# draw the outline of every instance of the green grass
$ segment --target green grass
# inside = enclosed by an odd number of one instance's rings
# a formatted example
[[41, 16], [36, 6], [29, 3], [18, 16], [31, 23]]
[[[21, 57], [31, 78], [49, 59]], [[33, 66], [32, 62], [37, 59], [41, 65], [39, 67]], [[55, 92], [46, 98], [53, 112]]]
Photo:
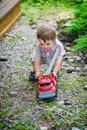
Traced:
[[21, 2], [22, 11], [22, 15], [27, 17], [25, 19], [26, 21], [30, 20], [34, 20], [39, 18], [43, 18], [44, 16], [44, 18], [49, 20], [50, 17], [54, 17], [54, 18], [58, 16], [58, 12], [59, 13], [66, 11], [69, 11], [70, 9], [70, 8], [66, 6], [69, 4], [66, 4], [66, 5], [61, 2], [60, 4], [60, 2], [56, 2], [52, 4], [52, 3], [47, 2], [43, 4], [37, 3], [39, 4], [30, 5], [26, 2], [22, 3]]
[[19, 35], [13, 35], [15, 36], [11, 36], [8, 41], [7, 44], [10, 45], [15, 45], [17, 41], [17, 40], [23, 38]]
[[10, 126], [8, 122], [9, 121], [2, 121], [1, 125], [0, 123], [0, 128], [2, 129], [6, 127], [8, 128], [6, 129], [13, 130], [36, 130], [35, 125], [31, 123], [31, 121], [27, 118], [23, 119], [19, 119], [21, 120], [15, 122], [13, 121], [12, 121]]
[[[78, 75], [76, 76], [72, 74], [68, 74], [67, 75], [66, 70], [65, 68], [60, 71], [60, 77], [58, 80], [59, 87], [58, 94], [59, 98], [42, 102], [43, 103], [38, 102], [36, 99], [37, 83], [33, 83], [28, 81], [27, 75], [26, 75], [24, 71], [23, 74], [19, 75], [18, 72], [14, 74], [11, 75], [11, 81], [14, 81], [16, 86], [19, 88], [17, 96], [12, 98], [9, 96], [9, 92], [13, 91], [15, 87], [12, 83], [10, 83], [9, 79], [5, 80], [4, 82], [7, 87], [7, 84], [9, 88], [7, 88], [2, 92], [1, 97], [1, 103], [2, 109], [0, 112], [0, 117], [3, 119], [0, 125], [1, 130], [2, 129], [13, 130], [36, 130], [36, 126], [40, 124], [35, 124], [37, 121], [37, 119], [43, 122], [48, 122], [52, 124], [49, 126], [55, 130], [59, 130], [57, 129], [61, 128], [65, 130], [68, 129], [66, 128], [70, 129], [74, 126], [79, 128], [83, 130], [87, 123], [87, 110], [86, 106], [87, 102], [87, 91], [82, 88], [87, 84], [86, 82], [87, 76], [83, 77]], [[28, 22], [30, 20], [35, 20], [41, 17], [49, 21], [49, 17], [53, 18], [57, 17], [59, 12], [70, 10], [70, 7], [64, 6], [64, 4], [58, 3], [56, 4], [58, 5], [51, 6], [50, 4], [42, 5], [37, 4], [35, 8], [34, 4], [33, 6], [28, 6], [26, 3], [21, 5], [23, 14], [26, 18], [24, 21]], [[68, 101], [72, 104], [71, 106], [63, 105], [59, 105], [58, 102], [61, 95], [65, 94], [66, 89], [67, 90], [71, 90], [72, 94], [73, 95], [68, 95]], [[20, 36], [11, 36], [7, 43], [8, 45], [12, 45], [17, 43], [15, 42], [22, 37]], [[17, 69], [18, 68], [22, 68], [21, 67], [26, 65], [25, 61], [21, 59], [19, 59], [15, 64]], [[33, 121], [31, 116], [31, 118], [27, 118], [26, 113], [30, 114], [31, 111], [33, 118], [34, 116], [34, 120]], [[15, 103], [19, 105], [17, 107]], [[62, 109], [59, 112], [58, 109]]]

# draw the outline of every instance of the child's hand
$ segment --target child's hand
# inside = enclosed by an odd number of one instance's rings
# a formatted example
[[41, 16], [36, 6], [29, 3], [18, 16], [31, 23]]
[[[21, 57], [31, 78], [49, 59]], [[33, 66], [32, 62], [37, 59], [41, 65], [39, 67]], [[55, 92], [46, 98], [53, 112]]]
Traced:
[[37, 80], [40, 74], [40, 72], [37, 72], [35, 73], [35, 77]]
[[55, 78], [57, 78], [57, 74], [54, 70], [52, 73]]

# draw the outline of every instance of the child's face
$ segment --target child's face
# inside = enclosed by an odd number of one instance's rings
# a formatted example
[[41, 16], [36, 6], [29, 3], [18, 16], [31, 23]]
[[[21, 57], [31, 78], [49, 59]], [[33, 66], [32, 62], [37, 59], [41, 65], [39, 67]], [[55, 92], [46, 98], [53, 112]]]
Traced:
[[52, 48], [53, 46], [54, 41], [52, 40], [46, 40], [44, 43], [44, 40], [40, 39], [38, 39], [39, 44], [43, 49], [48, 50]]

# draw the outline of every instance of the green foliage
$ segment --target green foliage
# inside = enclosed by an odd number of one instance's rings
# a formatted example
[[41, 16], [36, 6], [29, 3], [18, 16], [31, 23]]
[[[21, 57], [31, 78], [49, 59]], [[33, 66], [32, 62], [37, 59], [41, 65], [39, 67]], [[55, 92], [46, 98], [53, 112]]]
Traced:
[[53, 0], [20, 0], [23, 4], [23, 2], [26, 3], [33, 5], [41, 4], [41, 5], [46, 3], [50, 3], [51, 5], [55, 3], [55, 4], [60, 3], [74, 4], [80, 4], [84, 2], [87, 2], [87, 0], [68, 0], [64, 1], [66, 0], [60, 0], [62, 1], [58, 0], [59, 1]]
[[[13, 130], [36, 130], [36, 126], [32, 124], [30, 120], [26, 118], [22, 119], [18, 121], [14, 122], [14, 120], [11, 124], [11, 126], [8, 121], [2, 121], [0, 125], [1, 130], [2, 129], [6, 127], [8, 128], [6, 129]], [[9, 128], [9, 126], [10, 126], [10, 127]]]
[[87, 50], [87, 3], [83, 3], [79, 5], [76, 5], [75, 8], [75, 18], [71, 20], [71, 26], [68, 27], [68, 29], [67, 27], [65, 31], [68, 32], [75, 32], [78, 36], [78, 38], [74, 41], [76, 44], [74, 47], [74, 49], [78, 50], [82, 50], [83, 49]]
[[82, 49], [87, 50], [87, 35], [84, 35], [75, 40], [76, 44], [73, 48], [72, 46], [73, 49], [78, 50], [84, 50]]
[[5, 121], [0, 123], [0, 127], [1, 129], [7, 127], [8, 127], [8, 123]]
[[28, 4], [31, 5], [36, 5], [37, 3], [42, 4], [46, 1], [44, 0], [24, 0], [20, 2], [25, 3], [28, 5]]
[[25, 130], [29, 129], [32, 130], [36, 130], [35, 126], [33, 124], [32, 125], [30, 120], [26, 118], [27, 119], [20, 120], [17, 122], [12, 124], [12, 127], [16, 130]]
[[21, 35], [14, 35], [16, 36], [11, 36], [7, 43], [9, 45], [16, 44], [17, 40], [22, 38]]
[[[86, 4], [87, 0], [66, 0], [66, 2], [68, 2], [76, 4], [80, 4], [85, 2]], [[63, 2], [64, 0], [61, 1]]]
[[21, 0], [21, 3], [26, 5], [26, 7], [30, 5], [32, 6], [36, 6], [34, 7], [38, 6], [36, 7], [47, 4], [49, 7], [49, 5], [54, 6], [52, 5], [58, 6], [60, 4], [64, 3], [66, 5], [72, 4], [76, 2], [74, 0], [70, 1], [72, 0], [68, 0], [64, 1], [66, 0], [60, 0], [62, 1], [58, 0], [59, 1], [53, 0]]

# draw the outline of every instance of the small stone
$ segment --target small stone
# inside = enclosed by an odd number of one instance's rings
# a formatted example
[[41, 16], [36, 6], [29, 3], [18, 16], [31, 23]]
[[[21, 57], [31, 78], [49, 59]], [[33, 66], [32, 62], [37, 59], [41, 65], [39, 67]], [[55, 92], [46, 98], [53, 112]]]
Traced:
[[72, 67], [69, 67], [66, 69], [67, 73], [73, 73], [71, 72], [75, 71], [74, 67], [70, 66]]
[[47, 127], [40, 127], [40, 130], [47, 130]]
[[63, 61], [66, 60], [64, 61], [68, 60], [68, 58], [66, 55], [63, 60]]
[[72, 59], [68, 59], [69, 62], [72, 63], [75, 61]]
[[81, 72], [80, 75], [83, 76], [87, 76], [87, 72]]
[[72, 127], [72, 130], [82, 130], [76, 127]]
[[71, 43], [66, 42], [65, 44], [66, 46], [70, 46]]
[[6, 85], [2, 82], [0, 82], [0, 87], [4, 87]]
[[60, 113], [64, 110], [63, 109], [59, 108], [57, 109], [59, 114]]
[[87, 90], [87, 85], [82, 88], [85, 90]]
[[64, 105], [64, 101], [62, 101], [64, 100], [60, 101], [59, 100], [58, 105]]
[[72, 73], [74, 71], [69, 69], [68, 68], [67, 73]]
[[72, 95], [72, 91], [71, 90], [67, 90], [64, 92], [68, 95]]
[[17, 91], [13, 91], [8, 94], [12, 97], [14, 97], [19, 93]]
[[70, 44], [67, 44], [66, 50], [69, 51], [71, 51], [71, 48], [67, 46], [70, 46]]
[[80, 67], [76, 67], [76, 69], [78, 72], [81, 68]]
[[64, 105], [71, 105], [71, 103], [67, 101], [66, 102], [65, 100]]
[[83, 69], [86, 71], [87, 71], [87, 64], [86, 64]]
[[75, 60], [79, 62], [81, 61], [81, 57], [77, 56], [74, 56]]

